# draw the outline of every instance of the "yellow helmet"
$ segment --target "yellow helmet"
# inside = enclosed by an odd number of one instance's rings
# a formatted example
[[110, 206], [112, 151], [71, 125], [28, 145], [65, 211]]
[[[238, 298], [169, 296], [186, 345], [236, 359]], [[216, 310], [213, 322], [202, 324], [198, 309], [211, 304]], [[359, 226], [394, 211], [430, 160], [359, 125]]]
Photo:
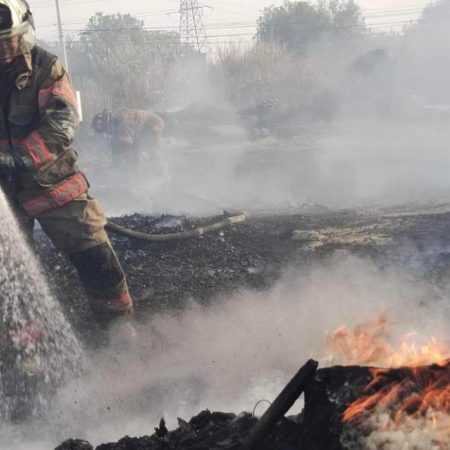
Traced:
[[22, 45], [26, 45], [29, 49], [34, 46], [35, 40], [34, 27], [34, 23], [29, 6], [26, 0], [0, 0], [0, 41], [10, 39], [15, 36], [19, 36]]

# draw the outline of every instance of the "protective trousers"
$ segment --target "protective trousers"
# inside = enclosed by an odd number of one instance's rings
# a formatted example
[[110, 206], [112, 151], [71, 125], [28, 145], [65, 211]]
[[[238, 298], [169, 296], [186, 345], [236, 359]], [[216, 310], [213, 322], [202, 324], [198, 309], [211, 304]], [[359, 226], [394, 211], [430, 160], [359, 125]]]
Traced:
[[[87, 193], [83, 193], [72, 201], [58, 208], [47, 211], [35, 217], [56, 248], [67, 255], [76, 268], [88, 299], [92, 311], [97, 321], [102, 324], [107, 324], [116, 317], [130, 312], [132, 308], [132, 303], [124, 273], [104, 228], [106, 223], [106, 219], [98, 201]], [[34, 219], [29, 216], [19, 205], [15, 204], [17, 215], [27, 235], [31, 238]]]

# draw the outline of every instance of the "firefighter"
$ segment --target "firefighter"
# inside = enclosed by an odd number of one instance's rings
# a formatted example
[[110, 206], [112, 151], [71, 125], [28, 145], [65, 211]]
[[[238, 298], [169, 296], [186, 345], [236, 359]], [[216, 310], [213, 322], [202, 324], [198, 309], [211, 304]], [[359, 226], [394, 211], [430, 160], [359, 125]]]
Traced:
[[36, 219], [58, 249], [66, 253], [76, 268], [95, 317], [100, 324], [109, 325], [113, 319], [131, 312], [132, 304], [124, 273], [105, 231], [106, 218], [98, 201], [89, 194], [89, 184], [84, 174], [77, 166], [77, 153], [71, 146], [78, 123], [76, 99], [65, 69], [57, 58], [35, 44], [34, 24], [29, 6], [25, 0], [0, 0], [0, 183], [26, 235], [31, 239], [33, 226]]
[[92, 127], [96, 133], [100, 133], [106, 135], [110, 141], [112, 161], [114, 165], [118, 166], [126, 164], [129, 165], [137, 164], [148, 157], [152, 151], [157, 147], [165, 127], [164, 121], [160, 116], [153, 112], [148, 110], [139, 110], [132, 109], [128, 110], [123, 110], [114, 114], [106, 110], [98, 114], [93, 118]]

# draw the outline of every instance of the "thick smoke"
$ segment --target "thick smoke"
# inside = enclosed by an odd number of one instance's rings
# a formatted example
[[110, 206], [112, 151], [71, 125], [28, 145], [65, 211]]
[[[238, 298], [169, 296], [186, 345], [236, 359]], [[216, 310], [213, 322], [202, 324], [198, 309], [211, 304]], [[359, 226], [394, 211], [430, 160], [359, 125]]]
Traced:
[[[341, 40], [333, 47], [328, 41], [314, 44], [300, 57], [262, 45], [248, 52], [231, 52], [209, 66], [204, 59], [190, 60], [175, 70], [176, 89], [164, 104], [154, 105], [155, 109], [174, 111], [194, 105], [201, 119], [192, 118], [188, 125], [174, 137], [168, 129], [156, 158], [150, 151], [148, 163], [128, 172], [108, 170], [108, 147], [98, 141], [90, 148], [80, 144], [83, 161], [92, 181], [93, 189], [111, 214], [130, 212], [207, 214], [216, 213], [224, 208], [256, 211], [304, 209], [316, 205], [332, 208], [390, 205], [448, 199], [450, 179], [447, 175], [450, 106], [450, 91], [444, 75], [450, 68], [448, 45], [450, 31], [444, 18], [448, 16], [449, 2], [444, 1], [426, 11], [418, 24], [411, 25], [404, 34], [367, 34], [355, 39]], [[240, 110], [254, 107], [263, 101], [273, 105], [263, 117], [261, 129], [254, 129], [255, 123], [237, 114]]]

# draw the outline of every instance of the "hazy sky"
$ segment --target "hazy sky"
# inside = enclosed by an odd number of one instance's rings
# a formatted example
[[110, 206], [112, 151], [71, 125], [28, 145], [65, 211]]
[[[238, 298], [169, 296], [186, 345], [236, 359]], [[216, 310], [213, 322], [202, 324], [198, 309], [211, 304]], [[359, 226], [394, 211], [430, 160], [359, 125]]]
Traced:
[[[68, 34], [75, 33], [85, 25], [87, 19], [97, 11], [108, 13], [129, 13], [143, 19], [147, 27], [162, 28], [176, 30], [178, 25], [178, 14], [179, 0], [60, 0], [61, 10], [64, 28]], [[204, 22], [211, 40], [221, 43], [228, 41], [249, 41], [253, 35], [255, 21], [261, 11], [265, 6], [282, 4], [284, 0], [201, 0], [201, 4], [206, 6], [204, 10]], [[396, 29], [402, 26], [403, 22], [416, 19], [425, 5], [430, 2], [427, 0], [359, 0], [368, 24], [373, 25], [375, 29]], [[58, 35], [56, 24], [55, 0], [30, 0], [37, 27], [38, 37], [49, 40], [56, 40]]]

